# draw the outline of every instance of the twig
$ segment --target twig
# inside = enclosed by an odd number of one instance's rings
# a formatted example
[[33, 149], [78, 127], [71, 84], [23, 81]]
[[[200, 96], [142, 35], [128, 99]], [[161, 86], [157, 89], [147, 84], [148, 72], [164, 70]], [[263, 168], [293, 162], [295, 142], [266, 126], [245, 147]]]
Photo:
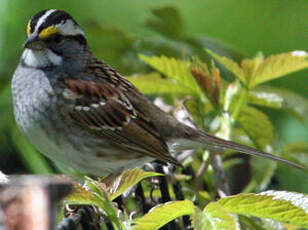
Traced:
[[[164, 177], [160, 177], [160, 188], [162, 199], [163, 203], [171, 201], [171, 198], [169, 192], [167, 179], [164, 175]], [[168, 223], [168, 224], [161, 228], [161, 230], [173, 230], [178, 229], [178, 227], [174, 220]], [[162, 166], [159, 164], [157, 164], [157, 172], [162, 173], [164, 173], [163, 170]]]
[[101, 230], [97, 216], [94, 209], [89, 206], [82, 206], [84, 207], [79, 207], [75, 212], [70, 215], [70, 217], [64, 218], [58, 225], [56, 229], [57, 230], [75, 230], [79, 229], [88, 230]]
[[138, 183], [135, 193], [137, 198], [141, 199], [139, 200], [141, 201], [143, 214], [145, 214], [151, 209], [151, 205], [149, 205], [145, 198], [143, 189], [141, 183]]
[[[173, 188], [176, 198], [176, 200], [184, 200], [185, 198], [183, 192], [181, 183], [177, 182], [173, 184]], [[188, 229], [191, 228], [191, 222], [189, 216], [183, 216], [183, 223], [184, 229]]]
[[230, 195], [230, 190], [229, 185], [226, 179], [222, 161], [221, 157], [219, 154], [219, 153], [212, 152], [213, 156], [212, 162], [211, 163], [216, 173], [217, 182], [216, 183], [218, 195], [221, 197], [224, 197]]

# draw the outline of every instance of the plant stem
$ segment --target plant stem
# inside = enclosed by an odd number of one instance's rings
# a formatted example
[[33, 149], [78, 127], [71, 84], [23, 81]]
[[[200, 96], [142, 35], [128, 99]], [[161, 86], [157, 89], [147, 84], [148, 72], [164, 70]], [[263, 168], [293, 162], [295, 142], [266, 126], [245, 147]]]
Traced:
[[224, 197], [230, 195], [230, 190], [228, 182], [226, 179], [222, 161], [221, 157], [219, 153], [212, 152], [212, 154], [214, 154], [212, 161], [212, 163], [211, 163], [216, 173], [217, 181], [217, 190], [220, 197]]
[[248, 95], [248, 89], [247, 89], [243, 87], [242, 86], [242, 91], [239, 99], [237, 104], [236, 104], [233, 112], [231, 116], [232, 122], [234, 122], [237, 118], [241, 110], [243, 105], [246, 103]]

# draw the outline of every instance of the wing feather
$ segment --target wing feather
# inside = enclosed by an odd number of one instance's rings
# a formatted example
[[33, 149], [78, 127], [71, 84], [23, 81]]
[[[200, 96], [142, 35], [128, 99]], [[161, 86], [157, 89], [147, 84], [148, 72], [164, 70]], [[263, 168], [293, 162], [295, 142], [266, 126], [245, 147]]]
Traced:
[[[179, 164], [170, 154], [167, 146], [163, 138], [154, 125], [142, 112], [132, 105], [126, 95], [127, 91], [123, 90], [119, 87], [114, 85], [114, 82], [118, 83], [122, 80], [114, 80], [109, 82], [99, 77], [97, 81], [89, 80], [85, 80], [78, 78], [70, 78], [66, 77], [62, 79], [66, 89], [66, 93], [63, 98], [74, 102], [72, 108], [69, 112], [69, 116], [78, 124], [92, 132], [109, 138], [114, 144], [129, 151], [133, 151], [150, 156], [164, 162], [170, 162], [175, 164]], [[127, 87], [127, 82], [121, 87]], [[118, 140], [122, 140], [120, 144]]]

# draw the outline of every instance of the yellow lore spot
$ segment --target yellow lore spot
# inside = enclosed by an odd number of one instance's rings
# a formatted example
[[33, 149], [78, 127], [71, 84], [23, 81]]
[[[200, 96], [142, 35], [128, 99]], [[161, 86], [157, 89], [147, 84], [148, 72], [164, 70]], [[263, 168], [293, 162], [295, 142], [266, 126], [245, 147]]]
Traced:
[[27, 31], [26, 29], [27, 35], [28, 36], [29, 36], [31, 32], [31, 24], [30, 26], [31, 22], [30, 20], [27, 25]]
[[52, 26], [48, 27], [43, 30], [39, 33], [39, 38], [43, 39], [48, 37], [54, 34], [59, 33], [59, 31], [56, 27]]

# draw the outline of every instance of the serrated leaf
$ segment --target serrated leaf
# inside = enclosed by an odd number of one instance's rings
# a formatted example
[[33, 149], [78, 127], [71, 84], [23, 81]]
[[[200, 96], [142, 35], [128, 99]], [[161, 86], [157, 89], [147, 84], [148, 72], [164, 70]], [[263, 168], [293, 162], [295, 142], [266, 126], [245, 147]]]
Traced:
[[156, 57], [157, 56], [152, 57], [148, 57], [143, 55], [139, 55], [140, 59], [147, 63], [148, 64], [153, 68], [166, 76], [170, 79], [172, 79], [176, 80], [176, 84], [179, 84], [180, 87], [185, 88], [185, 91], [189, 92], [190, 95], [196, 96], [200, 96], [201, 92], [200, 89], [192, 76], [190, 72], [190, 63], [180, 60], [173, 58], [169, 58], [164, 56]]
[[219, 204], [226, 210], [233, 213], [254, 216], [262, 218], [270, 218], [274, 220], [286, 223], [292, 224], [303, 227], [308, 227], [308, 195], [293, 192], [281, 191], [273, 191], [271, 190], [257, 194], [247, 193], [249, 194], [240, 194], [223, 198], [216, 202]]
[[[207, 205], [202, 213], [203, 215], [199, 214], [199, 218], [194, 220], [193, 226], [194, 226], [196, 230], [222, 230], [226, 229], [231, 230], [240, 230], [240, 226], [236, 217], [236, 216], [229, 213], [224, 209], [217, 203], [213, 202]], [[202, 225], [199, 224], [202, 223]]]
[[92, 192], [88, 190], [87, 190], [82, 186], [81, 185], [76, 183], [74, 186], [73, 192], [67, 196], [66, 196], [64, 200], [70, 204], [87, 205], [95, 205], [99, 207], [105, 206], [103, 204], [102, 206], [102, 201]]
[[179, 39], [185, 36], [185, 32], [184, 25], [182, 18], [179, 12], [176, 8], [170, 6], [167, 6], [155, 9], [151, 11], [154, 16], [157, 18], [149, 19], [146, 22], [146, 26], [166, 36], [167, 37], [174, 39]]
[[168, 78], [162, 78], [160, 74], [158, 73], [151, 73], [147, 74], [139, 74], [135, 76], [128, 77], [127, 79], [137, 87], [142, 93], [147, 94], [173, 94], [177, 95], [179, 94], [186, 95], [190, 93], [191, 92], [186, 90], [188, 89], [184, 87], [181, 87], [181, 85], [177, 84], [177, 82], [172, 79]]
[[249, 91], [249, 103], [269, 107], [275, 109], [279, 109], [288, 113], [301, 121], [308, 121], [307, 117], [308, 111], [308, 100], [301, 96], [296, 93], [286, 89], [272, 87], [266, 86], [258, 87], [253, 90]]
[[[248, 227], [249, 230], [269, 230], [264, 228], [262, 228], [264, 227], [259, 224], [262, 224], [253, 219], [257, 219], [258, 218], [243, 216], [245, 215], [239, 215], [239, 219], [241, 223]], [[246, 229], [245, 227], [244, 229]]]
[[264, 149], [269, 145], [272, 143], [274, 135], [273, 132], [273, 126], [266, 115], [262, 112], [252, 107], [246, 106], [244, 106], [241, 111], [241, 112], [237, 118], [238, 121], [241, 125], [244, 130], [248, 135], [250, 138], [259, 148]]
[[231, 72], [246, 86], [251, 89], [260, 84], [286, 75], [288, 74], [308, 67], [307, 53], [303, 51], [295, 51], [276, 55], [272, 55], [264, 59], [262, 54], [257, 55], [254, 59], [243, 59], [240, 66], [232, 60], [225, 57], [220, 56], [212, 51], [207, 50], [207, 52], [213, 56], [216, 60]]
[[192, 215], [194, 212], [194, 203], [188, 200], [183, 200], [185, 201], [174, 201], [159, 205], [156, 206], [152, 209], [144, 216], [138, 219], [137, 219], [135, 227], [132, 229], [137, 230], [154, 230], [158, 229], [166, 224], [172, 220], [184, 215]]
[[259, 67], [263, 61], [264, 59], [264, 57], [262, 53], [258, 53], [255, 58], [249, 59], [243, 59], [241, 62], [241, 67], [245, 75], [246, 80], [248, 88], [251, 88], [252, 82], [255, 78]]
[[145, 178], [155, 176], [162, 176], [162, 174], [154, 172], [147, 172], [137, 168], [135, 169], [125, 171], [118, 176], [117, 176], [109, 183], [105, 184], [109, 199], [112, 200], [119, 196], [120, 195], [128, 189], [136, 184]]
[[209, 224], [207, 217], [205, 215], [202, 210], [201, 210], [197, 207], [195, 207], [195, 210], [193, 216], [191, 217], [192, 221], [192, 226], [194, 230], [204, 230], [208, 228]]
[[124, 226], [117, 214], [117, 212], [111, 201], [109, 200], [108, 195], [105, 190], [100, 187], [95, 187], [101, 184], [98, 183], [98, 182], [91, 179], [87, 179], [87, 184], [88, 188], [87, 189], [79, 184], [75, 183], [74, 185], [73, 192], [64, 198], [64, 201], [69, 204], [82, 205], [94, 205], [104, 210], [111, 221], [111, 223], [114, 227], [116, 229], [124, 229]]
[[244, 72], [239, 65], [239, 64], [234, 61], [233, 60], [223, 56], [220, 56], [212, 51], [208, 50], [206, 51], [212, 56], [222, 65], [228, 70], [233, 73], [235, 77], [236, 77], [245, 85], [247, 84], [247, 80]]
[[291, 52], [274, 55], [268, 57], [261, 63], [256, 71], [255, 76], [251, 83], [252, 83], [251, 88], [257, 85], [283, 76], [288, 74], [308, 67], [308, 59], [307, 61], [308, 54], [303, 51], [295, 51]]

